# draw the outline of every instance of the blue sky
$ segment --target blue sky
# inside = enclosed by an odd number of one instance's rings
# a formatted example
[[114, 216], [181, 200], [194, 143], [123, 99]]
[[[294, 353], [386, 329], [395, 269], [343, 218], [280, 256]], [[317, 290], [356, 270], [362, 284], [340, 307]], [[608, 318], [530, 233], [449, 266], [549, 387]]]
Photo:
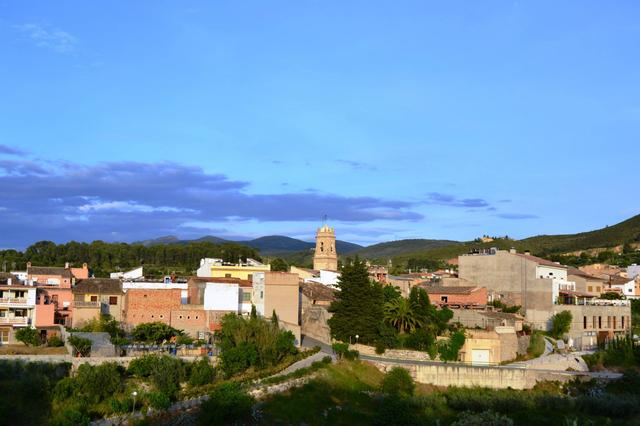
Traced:
[[280, 234], [309, 239], [325, 213], [342, 239], [364, 244], [403, 238], [440, 238], [468, 240], [486, 233], [522, 237], [544, 233], [567, 233], [603, 227], [640, 213], [637, 184], [640, 139], [640, 6], [634, 1], [604, 2], [250, 1], [161, 1], [105, 2], [0, 1], [0, 247], [24, 247], [38, 239], [131, 241], [171, 234], [188, 239], [209, 234], [233, 238]]

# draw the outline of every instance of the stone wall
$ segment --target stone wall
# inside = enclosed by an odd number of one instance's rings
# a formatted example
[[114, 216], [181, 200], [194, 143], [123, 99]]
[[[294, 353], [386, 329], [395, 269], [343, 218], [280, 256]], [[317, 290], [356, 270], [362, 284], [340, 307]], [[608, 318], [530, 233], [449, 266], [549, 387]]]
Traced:
[[382, 371], [385, 372], [396, 366], [404, 367], [417, 382], [439, 386], [482, 387], [497, 389], [504, 389], [508, 388], [521, 390], [533, 388], [537, 382], [552, 381], [567, 382], [577, 378], [588, 378], [587, 375], [557, 371], [555, 372], [530, 370], [523, 368], [484, 366], [472, 366], [452, 363], [430, 364], [405, 364], [399, 365], [393, 363], [376, 361], [372, 363]]
[[328, 319], [331, 318], [332, 314], [328, 312], [326, 308], [318, 305], [310, 305], [302, 309], [301, 318], [301, 334], [328, 344], [331, 344], [331, 338], [330, 329], [327, 323]]

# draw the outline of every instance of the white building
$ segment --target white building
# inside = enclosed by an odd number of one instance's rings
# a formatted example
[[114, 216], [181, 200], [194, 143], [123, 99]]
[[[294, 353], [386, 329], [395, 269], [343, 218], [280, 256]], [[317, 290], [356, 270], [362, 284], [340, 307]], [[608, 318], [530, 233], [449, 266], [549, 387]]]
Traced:
[[143, 266], [127, 271], [123, 272], [114, 272], [110, 273], [110, 278], [115, 279], [129, 280], [133, 280], [140, 279], [144, 277], [143, 272]]
[[15, 333], [18, 329], [28, 327], [34, 327], [36, 322], [36, 296], [37, 288], [23, 285], [16, 277], [9, 274], [2, 273], [0, 276], [0, 344], [5, 344], [15, 341]]
[[222, 259], [212, 258], [204, 258], [200, 260], [200, 265], [195, 274], [199, 277], [211, 277], [212, 273], [211, 266], [220, 266], [224, 263]]

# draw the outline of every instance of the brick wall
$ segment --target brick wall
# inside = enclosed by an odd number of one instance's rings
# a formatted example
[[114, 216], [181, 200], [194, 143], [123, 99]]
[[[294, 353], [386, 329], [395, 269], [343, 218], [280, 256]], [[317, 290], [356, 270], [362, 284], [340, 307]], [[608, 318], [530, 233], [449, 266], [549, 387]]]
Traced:
[[162, 322], [171, 326], [171, 314], [173, 310], [179, 310], [181, 303], [181, 289], [129, 289], [126, 293], [125, 298], [126, 312], [125, 321], [129, 326], [134, 327], [140, 323], [153, 322]]

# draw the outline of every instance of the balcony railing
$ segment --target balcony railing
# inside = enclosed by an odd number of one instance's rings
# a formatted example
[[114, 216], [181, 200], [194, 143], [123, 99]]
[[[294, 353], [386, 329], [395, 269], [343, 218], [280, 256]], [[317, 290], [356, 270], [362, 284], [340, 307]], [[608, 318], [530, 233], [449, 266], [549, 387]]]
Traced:
[[0, 317], [0, 324], [24, 325], [28, 325], [30, 321], [31, 320], [27, 317]]
[[22, 298], [2, 297], [4, 298], [0, 298], [0, 304], [25, 304], [29, 303], [27, 298]]
[[79, 308], [97, 308], [101, 307], [101, 302], [97, 301], [74, 301], [73, 303], [74, 307]]

